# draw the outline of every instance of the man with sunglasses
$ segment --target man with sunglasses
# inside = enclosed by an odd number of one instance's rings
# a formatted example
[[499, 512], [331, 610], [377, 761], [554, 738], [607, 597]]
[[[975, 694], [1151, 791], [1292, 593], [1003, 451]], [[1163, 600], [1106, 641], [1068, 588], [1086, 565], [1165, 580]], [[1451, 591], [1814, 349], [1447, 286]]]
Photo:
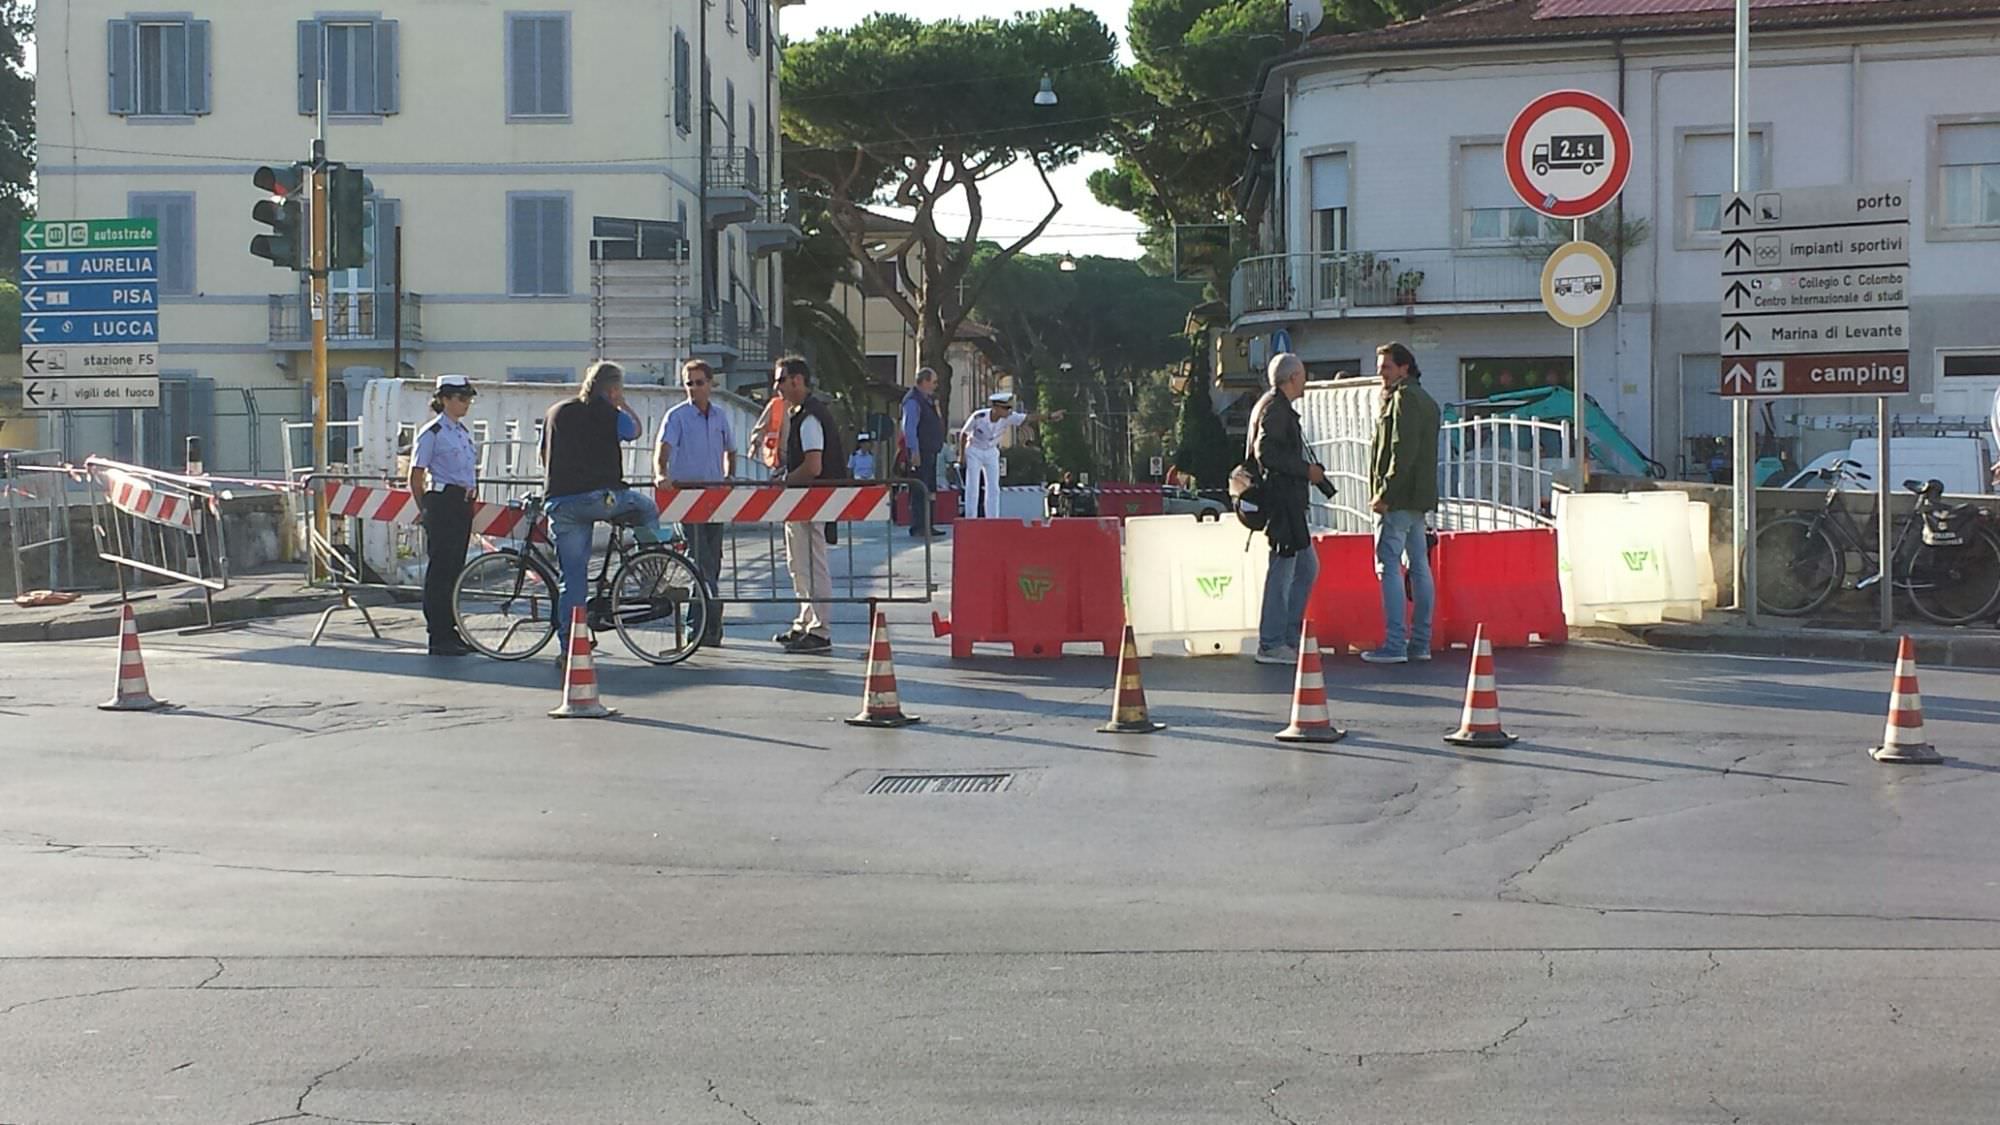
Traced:
[[[682, 365], [681, 376], [689, 398], [667, 411], [660, 427], [654, 461], [656, 484], [661, 488], [726, 481], [735, 474], [734, 435], [725, 412], [711, 403], [715, 378], [710, 364], [693, 358]], [[713, 594], [720, 597], [719, 581], [724, 525], [717, 523], [690, 523], [681, 526], [695, 564]], [[711, 646], [721, 644], [721, 613], [716, 613], [706, 624], [702, 643]]]

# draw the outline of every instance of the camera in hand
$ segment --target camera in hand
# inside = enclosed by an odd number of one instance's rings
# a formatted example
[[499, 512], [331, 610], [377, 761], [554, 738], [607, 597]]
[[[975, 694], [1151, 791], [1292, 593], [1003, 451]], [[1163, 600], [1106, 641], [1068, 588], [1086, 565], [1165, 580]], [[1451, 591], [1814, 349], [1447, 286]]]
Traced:
[[1312, 485], [1323, 498], [1329, 500], [1333, 499], [1336, 494], [1336, 488], [1330, 480], [1323, 478]]

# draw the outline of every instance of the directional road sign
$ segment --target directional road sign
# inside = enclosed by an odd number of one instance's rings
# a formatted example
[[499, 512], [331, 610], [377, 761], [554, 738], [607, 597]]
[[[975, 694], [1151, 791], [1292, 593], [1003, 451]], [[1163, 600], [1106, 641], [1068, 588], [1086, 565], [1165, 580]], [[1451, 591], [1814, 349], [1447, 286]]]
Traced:
[[157, 223], [153, 219], [111, 219], [38, 221], [22, 223], [22, 359], [24, 404], [33, 409], [132, 408], [158, 406], [158, 348]]
[[1723, 260], [1719, 336], [1723, 358], [1721, 394], [1726, 397], [1898, 394], [1909, 391], [1909, 183], [1900, 184], [1792, 189], [1725, 195], [1722, 213]]
[[1509, 179], [1517, 194], [1531, 208], [1551, 218], [1576, 219], [1588, 217], [1610, 204], [1625, 185], [1633, 160], [1633, 147], [1626, 123], [1616, 108], [1598, 95], [1579, 90], [1559, 90], [1536, 98], [1516, 117], [1509, 130], [1503, 152]]
[[1543, 270], [1541, 291], [1544, 308], [1560, 325], [1574, 329], [1585, 328], [1599, 320], [1611, 306], [1617, 287], [1616, 269], [1607, 254], [1593, 243], [1579, 241], [1565, 244], [1552, 253]]

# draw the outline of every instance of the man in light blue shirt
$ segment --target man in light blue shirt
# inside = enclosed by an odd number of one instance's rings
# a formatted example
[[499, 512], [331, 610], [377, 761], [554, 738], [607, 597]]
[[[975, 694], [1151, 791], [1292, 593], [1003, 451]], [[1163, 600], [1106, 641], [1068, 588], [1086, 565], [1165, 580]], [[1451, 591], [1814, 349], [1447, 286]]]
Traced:
[[[694, 358], [683, 364], [681, 372], [688, 399], [667, 411], [660, 428], [654, 462], [657, 485], [661, 488], [675, 487], [675, 482], [694, 484], [725, 481], [734, 474], [734, 436], [726, 414], [710, 402], [715, 378], [710, 364]], [[720, 597], [719, 582], [724, 525], [715, 523], [693, 523], [681, 525], [697, 568], [716, 596]], [[721, 643], [720, 614], [712, 614], [703, 643], [711, 646]]]

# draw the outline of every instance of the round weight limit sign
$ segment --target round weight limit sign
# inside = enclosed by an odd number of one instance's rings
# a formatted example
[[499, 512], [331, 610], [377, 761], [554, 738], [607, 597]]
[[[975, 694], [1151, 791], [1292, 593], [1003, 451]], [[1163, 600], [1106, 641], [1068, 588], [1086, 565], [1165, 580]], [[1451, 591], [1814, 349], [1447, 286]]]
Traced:
[[1544, 308], [1555, 321], [1565, 327], [1580, 329], [1593, 325], [1609, 310], [1615, 296], [1617, 281], [1615, 268], [1608, 254], [1595, 244], [1578, 240], [1559, 247], [1545, 263], [1541, 281], [1541, 295]]
[[1516, 118], [1509, 129], [1505, 150], [1509, 180], [1520, 199], [1540, 214], [1557, 219], [1582, 219], [1609, 205], [1624, 187], [1632, 165], [1633, 151], [1627, 124], [1615, 108], [1597, 95], [1578, 90], [1561, 90], [1534, 99]]

